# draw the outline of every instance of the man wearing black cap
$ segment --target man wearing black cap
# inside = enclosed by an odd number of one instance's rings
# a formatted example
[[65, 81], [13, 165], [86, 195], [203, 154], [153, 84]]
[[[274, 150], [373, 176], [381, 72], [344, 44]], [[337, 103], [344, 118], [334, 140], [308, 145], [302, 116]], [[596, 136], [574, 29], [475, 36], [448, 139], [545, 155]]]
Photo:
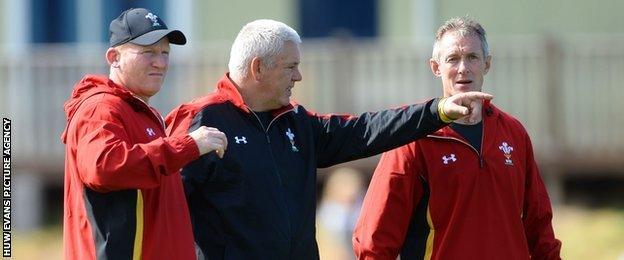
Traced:
[[227, 145], [226, 135], [216, 129], [204, 126], [186, 135], [167, 137], [161, 115], [148, 105], [149, 99], [160, 90], [168, 67], [169, 43], [181, 45], [187, 43], [183, 32], [168, 29], [160, 17], [146, 9], [139, 8], [125, 11], [110, 24], [110, 46], [106, 52], [106, 58], [110, 68], [109, 76], [87, 75], [75, 85], [72, 95], [64, 106], [67, 118], [67, 126], [61, 138], [66, 145], [64, 208], [64, 259], [195, 259], [193, 235], [179, 170], [182, 166], [204, 154], [214, 151], [221, 158]]

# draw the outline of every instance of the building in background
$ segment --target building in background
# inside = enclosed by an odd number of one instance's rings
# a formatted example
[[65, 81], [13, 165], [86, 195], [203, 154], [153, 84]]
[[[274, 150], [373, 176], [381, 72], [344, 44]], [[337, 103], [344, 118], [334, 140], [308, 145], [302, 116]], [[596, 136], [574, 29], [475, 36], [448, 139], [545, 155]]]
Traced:
[[[164, 15], [169, 27], [182, 29], [189, 38], [188, 46], [173, 49], [171, 72], [161, 95], [154, 99], [154, 105], [164, 113], [177, 104], [211, 90], [226, 68], [229, 46], [239, 30], [247, 22], [261, 18], [281, 20], [297, 29], [304, 38], [302, 68], [304, 80], [295, 91], [297, 99], [321, 112], [356, 112], [416, 101], [427, 97], [440, 95], [439, 87], [430, 75], [427, 63], [434, 31], [441, 22], [453, 16], [471, 15], [487, 27], [495, 65], [483, 89], [494, 93], [504, 108], [520, 118], [534, 138], [538, 159], [547, 179], [551, 178], [549, 189], [555, 198], [566, 194], [566, 187], [580, 190], [585, 183], [595, 183], [597, 195], [614, 185], [622, 185], [624, 166], [619, 156], [624, 150], [624, 119], [618, 111], [624, 111], [624, 102], [613, 102], [614, 97], [624, 97], [624, 20], [620, 13], [624, 8], [624, 0], [573, 1], [538, 1], [377, 0], [341, 1], [319, 0], [213, 1], [181, 0], [1, 0], [0, 5], [0, 98], [0, 115], [14, 119], [14, 224], [17, 229], [33, 229], [47, 222], [58, 223], [61, 215], [63, 147], [58, 138], [64, 125], [62, 103], [70, 93], [72, 84], [87, 72], [107, 73], [103, 57], [106, 46], [108, 22], [129, 7], [145, 7]], [[370, 169], [376, 162], [375, 158], [358, 162]], [[622, 198], [622, 193], [605, 193], [604, 197]], [[589, 172], [595, 179], [583, 178]]]
[[2, 0], [0, 4], [0, 33], [0, 44], [5, 51], [11, 44], [24, 48], [33, 43], [106, 43], [108, 23], [122, 11], [131, 7], [146, 7], [163, 15], [170, 22], [169, 26], [183, 28], [189, 35], [191, 42], [230, 41], [245, 23], [262, 17], [280, 20], [292, 26], [305, 38], [317, 38], [345, 35], [356, 37], [374, 37], [396, 41], [407, 41], [422, 37], [430, 39], [441, 22], [452, 16], [471, 15], [487, 26], [491, 36], [509, 35], [550, 34], [557, 36], [582, 33], [599, 34], [624, 33], [624, 27], [619, 12], [624, 6], [620, 0], [568, 1], [565, 6], [556, 1], [529, 0], [525, 1], [497, 1], [479, 0], [470, 2], [451, 0], [347, 0], [343, 1], [317, 0], [273, 0], [251, 1], [242, 0], [220, 1], [178, 0]]

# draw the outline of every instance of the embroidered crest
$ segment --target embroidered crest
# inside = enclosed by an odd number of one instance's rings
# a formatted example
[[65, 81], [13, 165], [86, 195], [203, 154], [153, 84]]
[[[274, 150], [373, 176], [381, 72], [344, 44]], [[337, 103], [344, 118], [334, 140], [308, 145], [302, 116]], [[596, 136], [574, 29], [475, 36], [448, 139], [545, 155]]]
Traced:
[[499, 149], [503, 152], [506, 159], [505, 160], [505, 164], [508, 165], [512, 166], [513, 164], [511, 153], [513, 151], [513, 147], [508, 145], [508, 143], [506, 142], [502, 142], [501, 146], [499, 146]]
[[442, 157], [442, 158], [444, 164], [449, 164], [449, 160], [450, 162], [454, 162], [458, 160], [457, 159], [455, 155], [456, 154], [449, 154], [451, 155], [447, 156], [446, 155]]
[[291, 145], [291, 149], [293, 152], [297, 152], [299, 151], [297, 147], [295, 145], [294, 139], [295, 135], [294, 134], [291, 130], [289, 127], [285, 133], [288, 138], [290, 141]]
[[247, 144], [247, 141], [245, 136], [240, 137], [238, 136], [233, 137], [235, 138], [236, 145], [237, 144]]
[[151, 13], [149, 13], [144, 17], [147, 19], [151, 20], [152, 24], [153, 27], [160, 26], [160, 24], [157, 19], [158, 17], [155, 15]]

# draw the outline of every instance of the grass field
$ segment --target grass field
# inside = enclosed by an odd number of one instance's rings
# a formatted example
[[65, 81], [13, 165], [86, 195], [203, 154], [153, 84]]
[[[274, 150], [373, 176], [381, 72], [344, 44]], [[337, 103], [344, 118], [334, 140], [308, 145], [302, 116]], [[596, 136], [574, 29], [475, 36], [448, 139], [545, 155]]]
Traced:
[[[569, 206], [563, 206], [555, 209], [554, 227], [556, 235], [563, 242], [562, 259], [579, 260], [624, 260], [624, 209], [614, 209], [610, 208], [598, 209], [591, 209]], [[62, 259], [62, 233], [60, 225], [26, 233], [13, 232], [13, 259], [47, 259], [51, 260]], [[323, 251], [322, 255], [327, 255], [332, 253]]]
[[600, 260], [605, 259], [620, 260], [624, 260], [624, 209], [599, 209], [591, 210], [575, 207], [559, 207], [555, 213], [556, 214], [553, 225], [557, 236], [563, 242], [562, 253], [562, 259], [576, 259], [580, 260], [585, 259]]

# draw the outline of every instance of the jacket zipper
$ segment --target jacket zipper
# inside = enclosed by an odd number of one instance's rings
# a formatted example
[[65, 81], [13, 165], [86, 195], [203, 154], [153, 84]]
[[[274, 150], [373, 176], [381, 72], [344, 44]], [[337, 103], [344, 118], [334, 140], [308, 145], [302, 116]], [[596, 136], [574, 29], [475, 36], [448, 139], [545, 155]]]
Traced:
[[[292, 232], [292, 224], [290, 220], [291, 216], [290, 215], [290, 210], [284, 194], [284, 187], [282, 177], [277, 166], [274, 161], [275, 172], [278, 178], [279, 184], [282, 190], [281, 191], [283, 198], [283, 202], [286, 208], [288, 216], [287, 220], [288, 232], [288, 238], [290, 239]], [[265, 134], [271, 155], [272, 158], [276, 158], [272, 151], [270, 143], [271, 144], [269, 136], [268, 131], [273, 122], [278, 118], [283, 115], [293, 110], [293, 109], [288, 110], [284, 111], [273, 118], [265, 129], [260, 119], [255, 112], [247, 107], [255, 117], [259, 123], [265, 133]], [[291, 251], [290, 246], [291, 243], [289, 241], [289, 252]]]
[[[270, 127], [275, 120], [281, 116], [293, 110], [293, 109], [288, 110], [284, 111], [276, 116], [270, 121], [268, 126], [265, 128], [260, 119], [255, 112], [248, 107], [247, 107], [251, 113], [252, 113], [259, 123], [263, 131], [264, 131], [267, 142], [268, 145], [269, 143], [269, 149], [271, 153], [271, 155], [274, 159], [274, 155], [272, 150], [270, 146], [271, 143], [270, 138], [268, 134], [268, 129], [269, 131]], [[276, 172], [280, 186], [283, 186], [283, 181], [280, 173], [276, 166], [275, 165], [276, 171]]]
[[482, 120], [482, 128], [481, 145], [480, 150], [482, 151], [477, 151], [472, 145], [460, 139], [453, 137], [447, 137], [432, 135], [428, 135], [428, 137], [432, 138], [445, 139], [450, 140], [454, 140], [464, 144], [471, 148], [477, 155], [479, 159], [480, 167], [481, 168], [485, 167], [484, 166], [484, 160], [482, 154], [484, 140], [485, 134], [485, 120]]
[[[289, 112], [293, 111], [293, 109], [289, 109], [289, 110], [284, 111], [279, 114], [272, 119], [269, 124], [266, 131], [267, 131], [268, 134], [268, 130], [274, 121], [281, 116]], [[257, 115], [256, 117], [258, 118]]]
[[269, 138], [268, 131], [270, 128], [270, 127], [275, 120], [281, 116], [291, 111], [293, 111], [293, 109], [291, 109], [284, 111], [276, 116], [271, 120], [266, 128], [264, 126], [262, 123], [262, 122], [255, 112], [248, 107], [247, 107], [257, 120], [261, 126], [262, 129], [265, 133], [265, 135], [267, 139], [267, 143], [271, 144], [270, 143], [270, 139]]

